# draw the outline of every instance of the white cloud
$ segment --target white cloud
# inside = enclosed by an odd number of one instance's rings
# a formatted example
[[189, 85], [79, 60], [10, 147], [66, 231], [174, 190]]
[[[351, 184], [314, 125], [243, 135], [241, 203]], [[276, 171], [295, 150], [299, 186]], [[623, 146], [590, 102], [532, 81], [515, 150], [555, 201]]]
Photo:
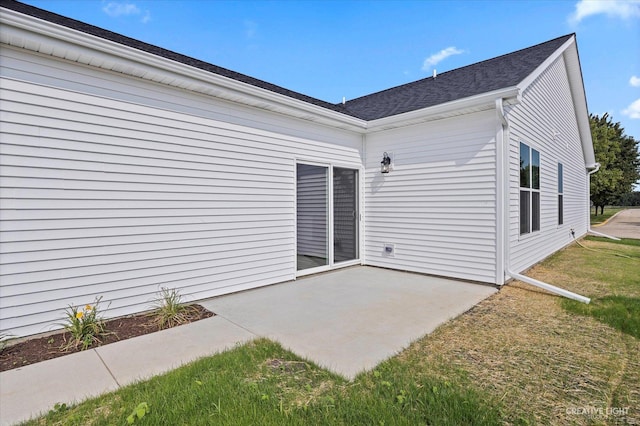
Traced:
[[134, 4], [130, 3], [125, 3], [111, 2], [103, 7], [103, 11], [108, 15], [112, 17], [124, 16], [131, 15], [136, 15], [141, 13], [140, 9]]
[[612, 18], [617, 18], [628, 19], [636, 17], [640, 17], [640, 0], [581, 0], [576, 3], [574, 12], [569, 16], [568, 20], [570, 24], [575, 25], [579, 23], [584, 19], [590, 16], [595, 15], [604, 14]]
[[622, 111], [622, 113], [632, 119], [640, 119], [640, 99], [638, 99], [632, 103], [629, 107]]
[[631, 77], [629, 81], [629, 84], [634, 87], [640, 87], [640, 77], [638, 77], [634, 75], [634, 76]]
[[455, 47], [451, 46], [444, 49], [437, 53], [433, 54], [424, 60], [422, 68], [423, 71], [428, 71], [437, 64], [450, 56], [460, 54], [465, 52]]
[[141, 10], [136, 5], [132, 3], [120, 2], [108, 2], [102, 9], [106, 14], [112, 17], [129, 16], [138, 15], [136, 16], [142, 15], [140, 22], [144, 23], [148, 23], [151, 19], [151, 15], [149, 10], [145, 10], [143, 15]]

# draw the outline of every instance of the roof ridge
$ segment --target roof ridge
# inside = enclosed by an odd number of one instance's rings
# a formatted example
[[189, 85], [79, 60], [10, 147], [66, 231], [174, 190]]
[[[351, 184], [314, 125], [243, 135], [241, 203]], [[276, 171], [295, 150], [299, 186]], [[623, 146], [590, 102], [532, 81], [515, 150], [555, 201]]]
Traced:
[[[476, 62], [456, 68], [437, 74], [437, 78], [450, 73], [459, 71], [493, 61], [505, 58], [506, 57], [518, 54], [528, 50], [533, 50], [547, 44], [552, 43], [565, 38], [567, 39], [577, 34], [574, 32], [545, 41], [532, 46], [530, 46], [514, 51]], [[371, 93], [346, 101], [346, 105], [348, 108], [349, 103], [363, 99], [371, 96], [375, 96], [386, 92], [409, 86], [429, 80], [434, 80], [433, 76], [420, 79], [401, 84], [396, 86]]]

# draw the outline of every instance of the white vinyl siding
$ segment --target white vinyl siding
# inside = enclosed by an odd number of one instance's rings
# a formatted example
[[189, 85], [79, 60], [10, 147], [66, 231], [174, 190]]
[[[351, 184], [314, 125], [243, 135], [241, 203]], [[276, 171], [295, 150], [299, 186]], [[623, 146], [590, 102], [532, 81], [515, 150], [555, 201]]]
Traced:
[[[147, 309], [160, 286], [178, 289], [186, 301], [289, 280], [295, 278], [295, 160], [302, 156], [312, 160], [360, 163], [361, 136], [264, 112], [242, 115], [240, 106], [230, 109], [212, 98], [97, 71], [38, 56], [19, 59], [20, 53], [4, 47], [2, 53], [10, 53], [11, 75], [20, 75], [21, 79], [3, 78], [1, 84], [2, 109], [0, 183], [0, 255], [2, 263], [0, 282], [0, 329], [20, 336], [47, 331], [62, 319], [64, 307], [89, 303], [101, 295], [111, 317]], [[84, 81], [90, 93], [81, 93], [65, 87]], [[220, 122], [222, 111], [243, 117]], [[41, 84], [49, 68], [50, 83], [57, 82], [62, 88]], [[29, 74], [35, 61], [40, 75]], [[251, 128], [246, 125], [252, 116], [259, 117]], [[131, 92], [110, 89], [131, 85]], [[138, 84], [140, 91], [132, 96]]]
[[[495, 111], [486, 111], [367, 135], [366, 144], [365, 245], [365, 263], [372, 265], [492, 283], [496, 282], [496, 179]], [[380, 165], [384, 152], [392, 153], [393, 169], [389, 174], [381, 174]], [[384, 254], [384, 244], [395, 244], [394, 257]]]
[[[366, 122], [272, 93], [162, 59], [148, 64], [135, 56], [120, 55], [109, 42], [99, 51], [63, 40], [33, 37], [27, 28], [16, 37], [4, 37], [0, 61], [0, 264], [0, 331], [19, 336], [48, 331], [60, 321], [67, 306], [87, 304], [102, 296], [109, 317], [147, 310], [160, 287], [176, 288], [186, 302], [296, 278], [297, 242], [315, 256], [319, 245], [328, 246], [329, 266], [337, 246], [346, 253], [336, 256], [340, 261], [353, 256], [370, 265], [490, 283], [504, 283], [502, 251], [506, 251], [497, 224], [508, 220], [511, 270], [521, 271], [570, 242], [571, 228], [579, 236], [587, 232], [587, 179], [564, 61], [561, 57], [521, 94], [521, 102], [505, 108], [508, 121], [508, 218], [501, 217], [502, 169], [496, 169], [503, 152], [496, 152], [496, 136], [502, 134], [493, 104], [470, 106], [477, 112], [449, 111], [437, 118], [428, 111], [411, 113], [412, 125], [385, 120], [366, 130]], [[323, 240], [313, 232], [320, 228], [296, 219], [296, 207], [316, 209], [297, 179], [297, 164], [324, 164], [330, 172], [350, 169], [358, 188], [337, 188], [335, 176], [328, 175]], [[540, 154], [540, 231], [519, 236], [519, 141], [533, 144]], [[558, 163], [562, 163], [563, 224], [558, 225]], [[394, 163], [389, 175], [379, 172], [384, 151], [390, 154]], [[347, 244], [335, 237], [356, 236]]]
[[[564, 60], [562, 56], [541, 74], [523, 94], [521, 103], [507, 109], [508, 113], [510, 141], [510, 218], [509, 216], [511, 269], [519, 273], [573, 241], [569, 229], [574, 228], [577, 236], [583, 236], [587, 230], [587, 183], [585, 165]], [[535, 141], [535, 148], [540, 151], [540, 231], [529, 235], [519, 236], [519, 181], [520, 177], [519, 152], [520, 141]], [[563, 164], [563, 207], [564, 224], [558, 225], [558, 162]]]

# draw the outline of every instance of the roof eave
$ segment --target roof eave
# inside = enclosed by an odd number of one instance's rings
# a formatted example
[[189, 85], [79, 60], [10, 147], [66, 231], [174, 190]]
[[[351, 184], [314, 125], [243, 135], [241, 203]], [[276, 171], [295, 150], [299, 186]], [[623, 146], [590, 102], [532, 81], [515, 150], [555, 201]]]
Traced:
[[508, 102], [519, 102], [520, 90], [516, 87], [508, 87], [460, 99], [404, 113], [373, 120], [367, 123], [367, 131], [368, 133], [406, 126], [428, 121], [436, 120], [479, 111], [487, 110], [495, 108], [495, 99], [501, 98]]
[[566, 51], [564, 57], [569, 76], [569, 83], [571, 90], [572, 97], [577, 117], [578, 127], [581, 139], [586, 168], [596, 163], [589, 118], [588, 107], [577, 46], [574, 38], [574, 43]]
[[[112, 71], [114, 59], [127, 65], [119, 67], [118, 72], [135, 77], [158, 82], [163, 80], [163, 73], [168, 81], [178, 76], [181, 81], [169, 85], [186, 89], [229, 101], [248, 105], [270, 111], [353, 131], [362, 131], [366, 126], [366, 121], [349, 115], [217, 74], [89, 34], [5, 8], [0, 8], [0, 43], [41, 52], [48, 51], [50, 55], [69, 60], [72, 56], [88, 55], [92, 57], [90, 65]], [[76, 52], [70, 53], [70, 48]]]

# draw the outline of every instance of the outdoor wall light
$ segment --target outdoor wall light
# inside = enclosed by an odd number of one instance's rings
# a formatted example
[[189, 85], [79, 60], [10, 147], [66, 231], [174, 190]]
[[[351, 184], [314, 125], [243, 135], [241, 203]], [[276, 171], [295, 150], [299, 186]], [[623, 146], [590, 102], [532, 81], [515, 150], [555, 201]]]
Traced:
[[384, 152], [382, 161], [381, 162], [381, 173], [385, 174], [390, 172], [391, 160], [391, 159], [387, 152]]

